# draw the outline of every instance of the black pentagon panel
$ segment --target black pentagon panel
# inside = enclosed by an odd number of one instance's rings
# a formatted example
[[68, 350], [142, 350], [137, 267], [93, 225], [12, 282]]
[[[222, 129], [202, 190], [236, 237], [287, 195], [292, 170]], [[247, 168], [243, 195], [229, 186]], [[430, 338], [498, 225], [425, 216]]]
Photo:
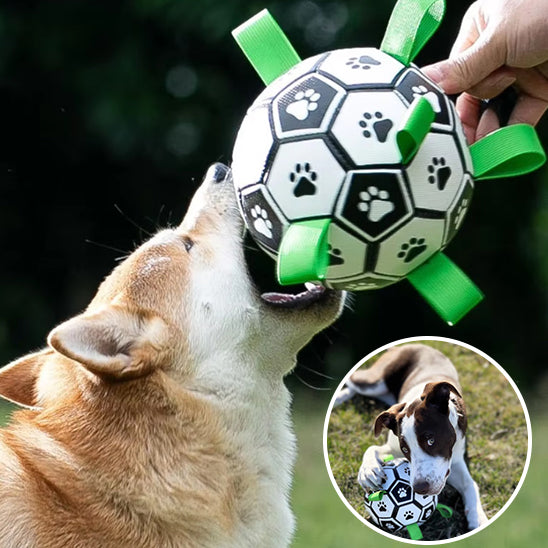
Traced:
[[410, 105], [417, 98], [422, 96], [429, 100], [435, 113], [434, 124], [438, 124], [449, 129], [452, 125], [452, 119], [447, 97], [437, 86], [416, 69], [412, 68], [405, 72], [396, 84], [395, 88], [397, 92], [401, 94]]
[[474, 189], [472, 179], [469, 175], [466, 175], [466, 180], [463, 191], [455, 201], [450, 210], [447, 218], [444, 241], [444, 247], [449, 243], [461, 227], [469, 207], [471, 203]]
[[265, 196], [265, 190], [263, 184], [247, 189], [240, 196], [240, 202], [247, 225], [253, 237], [263, 246], [272, 252], [277, 253], [283, 235], [284, 221], [279, 213], [277, 213]]
[[411, 214], [411, 206], [406, 195], [406, 191], [401, 179], [396, 172], [372, 172], [354, 172], [347, 184], [347, 191], [344, 197], [344, 204], [340, 212], [342, 219], [358, 230], [371, 240], [376, 240], [391, 230]]
[[400, 480], [393, 484], [389, 490], [389, 494], [394, 500], [398, 504], [409, 502], [413, 499], [413, 495], [411, 487], [407, 482]]
[[297, 81], [275, 99], [273, 106], [273, 117], [277, 135], [281, 138], [289, 136], [311, 133], [317, 133], [325, 130], [329, 122], [329, 119], [345, 92], [338, 85], [319, 75], [311, 74]]
[[403, 527], [400, 525], [395, 521], [391, 519], [388, 519], [384, 520], [380, 520], [379, 524], [381, 528], [389, 532], [396, 532], [398, 531]]

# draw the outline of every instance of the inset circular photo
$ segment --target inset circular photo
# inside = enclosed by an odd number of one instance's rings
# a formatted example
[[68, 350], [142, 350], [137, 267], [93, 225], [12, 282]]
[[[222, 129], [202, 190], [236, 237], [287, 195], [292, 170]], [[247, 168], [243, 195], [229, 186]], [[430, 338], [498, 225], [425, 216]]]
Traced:
[[329, 407], [324, 427], [324, 455], [329, 475], [338, 495], [352, 513], [365, 524], [380, 533], [396, 540], [417, 544], [441, 544], [464, 538], [477, 532], [499, 517], [510, 504], [521, 487], [529, 465], [532, 442], [529, 415], [523, 399], [516, 385], [502, 367], [481, 351], [459, 341], [438, 337], [423, 337], [397, 341], [379, 349], [367, 356], [349, 371], [335, 392]]

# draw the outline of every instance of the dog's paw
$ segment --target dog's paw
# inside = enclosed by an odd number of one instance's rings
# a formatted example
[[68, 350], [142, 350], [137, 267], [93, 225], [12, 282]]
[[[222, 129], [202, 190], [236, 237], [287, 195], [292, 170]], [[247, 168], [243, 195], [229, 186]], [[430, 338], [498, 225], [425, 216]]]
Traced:
[[465, 512], [466, 516], [469, 530], [471, 531], [480, 527], [489, 521], [485, 513], [481, 507], [466, 511]]
[[375, 491], [382, 488], [382, 484], [386, 479], [382, 464], [374, 453], [368, 450], [364, 455], [363, 461], [358, 474], [358, 483], [367, 491]]

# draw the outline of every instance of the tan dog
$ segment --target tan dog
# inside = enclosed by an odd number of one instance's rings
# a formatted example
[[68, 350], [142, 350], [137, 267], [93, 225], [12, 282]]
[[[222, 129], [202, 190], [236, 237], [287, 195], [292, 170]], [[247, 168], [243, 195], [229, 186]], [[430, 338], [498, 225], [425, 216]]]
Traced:
[[18, 360], [0, 371], [0, 395], [31, 409], [16, 412], [11, 425], [0, 433], [0, 546], [17, 548], [136, 547], [277, 547], [289, 544], [295, 524], [288, 503], [296, 443], [289, 422], [290, 396], [281, 379], [294, 367], [297, 352], [319, 331], [331, 323], [341, 311], [342, 295], [315, 287], [291, 297], [274, 294], [259, 295], [246, 271], [242, 244], [243, 228], [227, 168], [219, 164], [211, 167], [180, 227], [161, 232], [130, 255], [103, 283], [86, 311], [54, 329], [48, 337], [49, 348]]

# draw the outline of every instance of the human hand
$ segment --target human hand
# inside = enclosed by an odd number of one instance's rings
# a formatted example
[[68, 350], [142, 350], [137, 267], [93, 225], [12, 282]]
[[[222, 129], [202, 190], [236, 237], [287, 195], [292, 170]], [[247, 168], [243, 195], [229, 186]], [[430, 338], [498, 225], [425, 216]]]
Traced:
[[457, 111], [463, 124], [466, 136], [470, 144], [499, 128], [498, 116], [488, 108], [482, 115], [480, 110], [481, 99], [492, 99], [513, 84], [518, 92], [518, 98], [509, 120], [508, 124], [521, 123], [536, 124], [548, 108], [548, 0], [477, 0], [469, 8], [463, 19], [460, 30], [448, 59], [424, 68], [425, 74], [438, 84], [449, 94], [461, 94], [457, 100]]

